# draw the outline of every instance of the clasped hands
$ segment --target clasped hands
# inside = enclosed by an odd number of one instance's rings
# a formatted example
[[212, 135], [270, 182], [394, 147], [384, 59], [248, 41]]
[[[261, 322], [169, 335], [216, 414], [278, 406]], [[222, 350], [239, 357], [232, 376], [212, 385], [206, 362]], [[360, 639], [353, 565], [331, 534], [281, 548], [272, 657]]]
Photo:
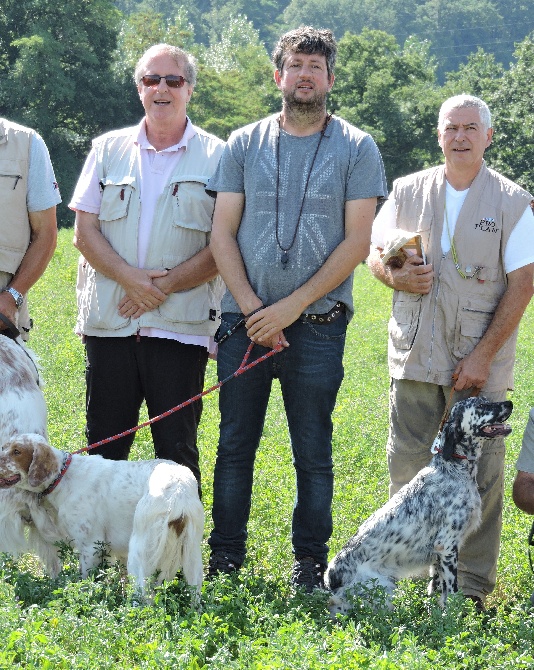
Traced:
[[165, 292], [165, 283], [164, 279], [168, 274], [168, 270], [147, 270], [139, 268], [130, 268], [127, 274], [121, 282], [121, 285], [125, 291], [125, 295], [118, 304], [118, 312], [122, 317], [127, 318], [137, 319], [145, 313], [153, 310], [161, 305], [168, 298], [168, 292]]

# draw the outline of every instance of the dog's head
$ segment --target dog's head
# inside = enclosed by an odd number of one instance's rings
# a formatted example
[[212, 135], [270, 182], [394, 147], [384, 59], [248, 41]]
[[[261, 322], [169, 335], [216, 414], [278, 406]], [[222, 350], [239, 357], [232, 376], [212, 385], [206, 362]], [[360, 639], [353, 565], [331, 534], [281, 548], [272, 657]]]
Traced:
[[6, 489], [17, 485], [22, 488], [39, 491], [49, 484], [52, 476], [59, 472], [58, 461], [55, 451], [46, 441], [43, 437], [37, 434], [27, 433], [15, 437], [4, 445], [0, 452], [0, 489]]
[[491, 402], [482, 397], [471, 397], [456, 403], [451, 410], [449, 418], [444, 426], [441, 439], [441, 450], [444, 460], [450, 460], [455, 455], [464, 456], [471, 460], [477, 458], [482, 445], [481, 440], [510, 435], [511, 427], [505, 423], [512, 411], [513, 405], [511, 401]]

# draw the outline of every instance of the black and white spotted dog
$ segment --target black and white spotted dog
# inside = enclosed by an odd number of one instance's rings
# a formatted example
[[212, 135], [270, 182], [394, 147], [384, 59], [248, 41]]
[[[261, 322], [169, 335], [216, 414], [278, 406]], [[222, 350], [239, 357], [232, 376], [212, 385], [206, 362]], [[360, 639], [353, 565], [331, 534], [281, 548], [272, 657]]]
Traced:
[[469, 534], [479, 526], [481, 517], [481, 501], [476, 482], [477, 464], [486, 439], [510, 434], [511, 428], [503, 422], [511, 415], [513, 404], [509, 401], [491, 403], [483, 398], [472, 397], [455, 404], [439, 438], [438, 448], [429, 465], [423, 469], [385, 504], [364, 522], [356, 533], [329, 564], [325, 577], [325, 585], [333, 592], [328, 603], [332, 615], [349, 612], [351, 605], [348, 594], [359, 595], [358, 585], [383, 586], [390, 599], [398, 579], [421, 576], [429, 569], [431, 578], [427, 593], [441, 592], [439, 603], [443, 606], [449, 595], [457, 591], [457, 571], [458, 551]]

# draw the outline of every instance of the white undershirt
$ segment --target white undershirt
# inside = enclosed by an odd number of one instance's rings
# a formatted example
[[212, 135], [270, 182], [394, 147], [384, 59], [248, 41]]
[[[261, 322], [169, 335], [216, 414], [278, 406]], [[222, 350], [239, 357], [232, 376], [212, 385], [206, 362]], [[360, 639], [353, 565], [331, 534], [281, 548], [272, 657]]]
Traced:
[[[504, 264], [506, 274], [534, 262], [534, 216], [530, 206], [528, 205], [509, 237], [504, 253]], [[396, 228], [396, 210], [394, 198], [390, 197], [383, 205], [373, 224], [372, 233], [372, 244], [380, 249], [384, 248], [385, 240], [385, 234], [387, 230]], [[453, 236], [456, 224], [460, 211], [469, 190], [457, 191], [447, 182], [446, 187], [446, 208], [451, 240]], [[442, 251], [445, 255], [450, 249], [450, 241], [446, 223], [444, 222], [441, 241]]]

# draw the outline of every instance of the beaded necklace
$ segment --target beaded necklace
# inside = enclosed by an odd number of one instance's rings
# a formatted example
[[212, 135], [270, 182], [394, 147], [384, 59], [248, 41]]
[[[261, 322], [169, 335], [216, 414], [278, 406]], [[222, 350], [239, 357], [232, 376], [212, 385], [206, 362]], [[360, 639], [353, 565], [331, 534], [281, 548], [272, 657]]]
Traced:
[[321, 144], [328, 124], [331, 118], [331, 114], [327, 114], [321, 132], [319, 140], [311, 164], [306, 180], [304, 192], [301, 203], [297, 221], [291, 241], [288, 247], [283, 247], [280, 240], [279, 229], [279, 195], [280, 173], [280, 140], [281, 116], [278, 117], [278, 129], [276, 155], [277, 161], [277, 174], [276, 197], [276, 227], [275, 232], [277, 245], [281, 252], [281, 262], [283, 269], [287, 269], [287, 264], [289, 260], [289, 252], [294, 245], [301, 220], [305, 200], [311, 175], [318, 153]]

